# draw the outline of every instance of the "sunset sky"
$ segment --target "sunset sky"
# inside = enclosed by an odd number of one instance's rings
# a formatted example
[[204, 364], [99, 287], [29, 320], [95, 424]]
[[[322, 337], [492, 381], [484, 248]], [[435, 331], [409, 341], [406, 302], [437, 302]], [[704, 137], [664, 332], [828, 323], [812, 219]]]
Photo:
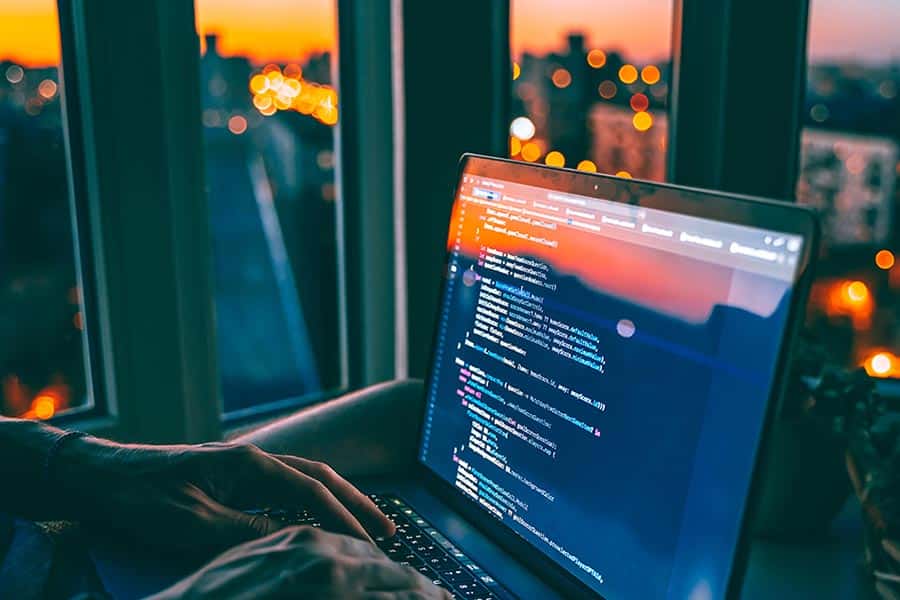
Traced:
[[[542, 53], [563, 48], [565, 33], [579, 29], [587, 35], [589, 44], [608, 49], [620, 48], [632, 61], [645, 62], [667, 57], [670, 51], [672, 0], [512, 0], [512, 41], [514, 57], [524, 50]], [[246, 55], [256, 62], [299, 60], [311, 52], [324, 50], [335, 44], [335, 0], [267, 0], [250, 3], [245, 0], [196, 0], [199, 33], [216, 32], [221, 35], [220, 47], [224, 54]], [[840, 58], [882, 62], [888, 59], [900, 60], [900, 38], [892, 33], [900, 24], [900, 0], [811, 0], [810, 53], [814, 60]], [[59, 56], [58, 29], [55, 0], [0, 0], [0, 59], [11, 59], [30, 66], [56, 64]]]

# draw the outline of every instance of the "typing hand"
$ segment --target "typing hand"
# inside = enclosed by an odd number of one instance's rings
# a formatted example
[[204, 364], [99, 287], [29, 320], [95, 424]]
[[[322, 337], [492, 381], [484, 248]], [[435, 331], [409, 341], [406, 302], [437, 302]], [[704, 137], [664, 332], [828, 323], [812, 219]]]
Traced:
[[54, 473], [72, 507], [72, 518], [126, 535], [141, 543], [176, 552], [210, 554], [271, 533], [284, 525], [260, 515], [248, 515], [240, 509], [267, 507], [283, 507], [308, 509], [317, 515], [326, 529], [367, 540], [372, 536], [391, 536], [395, 526], [368, 498], [326, 465], [296, 457], [268, 454], [252, 445], [217, 443], [188, 446], [146, 446], [122, 445], [86, 437], [66, 444], [58, 458]]
[[207, 598], [330, 598], [362, 598], [374, 600], [413, 599], [450, 599], [449, 593], [437, 587], [414, 570], [392, 562], [370, 543], [346, 536], [333, 534], [307, 527], [291, 527], [260, 539], [251, 541], [227, 551], [194, 574], [148, 600]]

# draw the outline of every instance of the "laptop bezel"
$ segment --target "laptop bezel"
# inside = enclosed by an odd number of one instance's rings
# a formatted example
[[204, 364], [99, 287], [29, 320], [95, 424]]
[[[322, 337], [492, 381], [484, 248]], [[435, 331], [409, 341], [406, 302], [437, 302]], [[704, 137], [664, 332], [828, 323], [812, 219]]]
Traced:
[[[565, 178], [577, 184], [561, 192], [589, 196], [599, 188], [668, 190], [674, 192], [671, 199], [682, 206], [661, 205], [656, 198], [652, 203], [640, 203], [641, 193], [626, 193], [632, 203], [604, 195], [603, 199], [632, 205], [658, 209], [736, 224], [800, 235], [804, 240], [784, 331], [779, 344], [776, 372], [766, 406], [761, 434], [756, 448], [750, 486], [728, 577], [726, 597], [739, 597], [750, 549], [750, 533], [762, 487], [762, 468], [780, 398], [786, 385], [791, 346], [799, 329], [813, 276], [813, 268], [820, 238], [819, 220], [814, 211], [796, 204], [637, 179], [624, 179], [608, 175], [558, 168], [495, 157], [466, 153], [460, 157], [452, 198], [453, 206], [457, 201], [463, 174], [473, 174], [471, 167], [474, 163], [483, 169], [475, 175], [509, 177], [509, 168], [545, 177], [549, 174], [561, 181]], [[415, 473], [431, 492], [550, 585], [567, 596], [603, 597], [524, 538], [466, 497], [454, 486], [440, 477], [421, 460], [422, 432], [421, 427], [416, 447]], [[424, 398], [419, 423], [423, 423], [433, 376], [440, 306], [440, 301], [433, 331]], [[443, 265], [438, 298], [442, 300], [446, 292], [447, 273], [451, 253], [447, 251]], [[696, 198], [676, 195], [688, 193]]]

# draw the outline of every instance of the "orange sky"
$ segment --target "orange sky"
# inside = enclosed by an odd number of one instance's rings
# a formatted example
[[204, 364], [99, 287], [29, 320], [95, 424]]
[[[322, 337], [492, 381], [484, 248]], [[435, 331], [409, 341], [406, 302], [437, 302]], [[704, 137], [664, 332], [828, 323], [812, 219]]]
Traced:
[[[670, 53], [672, 0], [511, 0], [512, 19], [511, 38], [513, 55], [517, 56], [525, 49], [541, 54], [563, 48], [567, 31], [579, 30], [586, 33], [589, 45], [623, 50], [630, 60], [645, 62], [667, 57]], [[249, 56], [255, 62], [302, 60], [308, 53], [333, 47], [335, 37], [335, 0], [196, 0], [198, 29], [201, 33], [218, 32], [221, 36], [220, 48], [223, 53]], [[890, 25], [900, 24], [900, 4], [878, 0], [856, 0], [851, 9], [843, 0], [812, 0], [810, 52], [813, 57], [829, 57], [873, 59], [900, 59], [900, 45]], [[59, 48], [56, 0], [0, 0], [0, 59], [11, 59], [29, 66], [53, 65], [59, 62]]]

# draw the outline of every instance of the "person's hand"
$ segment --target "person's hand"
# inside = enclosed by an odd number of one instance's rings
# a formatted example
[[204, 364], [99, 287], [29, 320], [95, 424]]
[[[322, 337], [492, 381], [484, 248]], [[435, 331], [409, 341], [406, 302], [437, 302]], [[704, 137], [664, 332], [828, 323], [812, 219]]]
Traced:
[[62, 449], [54, 464], [53, 473], [72, 509], [72, 518], [126, 535], [142, 543], [177, 552], [211, 554], [280, 529], [283, 524], [259, 515], [246, 514], [242, 509], [276, 507], [308, 509], [318, 516], [325, 528], [364, 539], [374, 536], [391, 536], [395, 526], [368, 498], [326, 465], [296, 457], [268, 454], [251, 445], [216, 443], [193, 446], [146, 446], [122, 445], [92, 438], [69, 441]]
[[161, 600], [207, 598], [253, 599], [282, 598], [359, 598], [371, 600], [414, 599], [450, 599], [450, 594], [432, 583], [413, 569], [392, 562], [372, 544], [347, 536], [332, 534], [308, 527], [291, 527], [234, 548], [221, 555], [192, 575], [146, 600]]

